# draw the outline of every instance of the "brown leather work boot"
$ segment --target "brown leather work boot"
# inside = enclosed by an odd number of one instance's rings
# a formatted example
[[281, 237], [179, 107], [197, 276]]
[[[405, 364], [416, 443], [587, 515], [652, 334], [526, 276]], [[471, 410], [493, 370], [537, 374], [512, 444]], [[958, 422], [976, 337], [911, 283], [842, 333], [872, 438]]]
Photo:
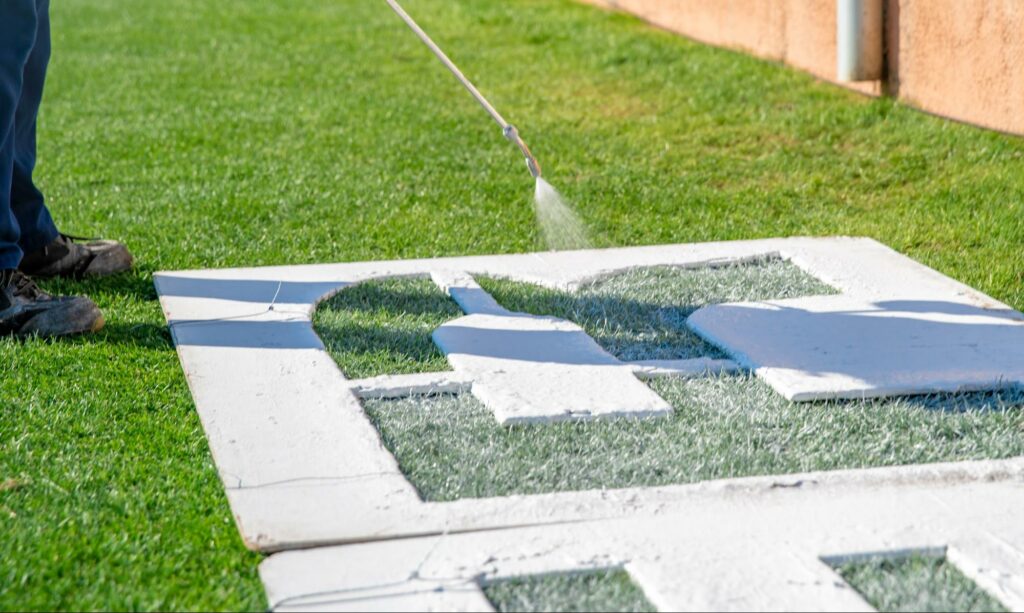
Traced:
[[84, 239], [61, 234], [56, 239], [41, 249], [25, 255], [19, 268], [21, 272], [34, 277], [63, 277], [74, 278], [107, 276], [130, 270], [133, 263], [133, 258], [126, 246], [118, 242]]
[[51, 337], [99, 331], [104, 325], [103, 315], [95, 303], [84, 297], [53, 297], [39, 289], [29, 277], [16, 270], [0, 270], [0, 336], [24, 336], [37, 335]]

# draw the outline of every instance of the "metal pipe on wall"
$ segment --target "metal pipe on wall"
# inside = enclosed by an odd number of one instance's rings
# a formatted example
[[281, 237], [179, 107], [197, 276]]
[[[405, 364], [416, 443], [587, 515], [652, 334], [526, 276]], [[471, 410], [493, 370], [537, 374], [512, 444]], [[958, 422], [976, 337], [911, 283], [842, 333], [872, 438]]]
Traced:
[[860, 81], [881, 79], [884, 75], [884, 59], [883, 36], [884, 29], [883, 0], [836, 0], [836, 37], [837, 79], [841, 81]]

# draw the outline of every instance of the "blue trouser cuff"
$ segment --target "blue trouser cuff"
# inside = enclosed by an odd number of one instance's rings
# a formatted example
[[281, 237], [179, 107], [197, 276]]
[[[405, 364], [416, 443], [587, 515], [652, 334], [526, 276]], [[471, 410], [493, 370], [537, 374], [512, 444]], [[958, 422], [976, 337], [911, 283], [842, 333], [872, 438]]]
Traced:
[[30, 254], [43, 248], [51, 243], [59, 236], [59, 232], [50, 217], [49, 212], [44, 209], [41, 216], [45, 216], [45, 220], [35, 225], [32, 234], [27, 235], [23, 234], [19, 240], [19, 246], [23, 254]]
[[23, 256], [22, 250], [15, 245], [9, 245], [5, 247], [0, 247], [0, 270], [15, 269], [19, 266]]

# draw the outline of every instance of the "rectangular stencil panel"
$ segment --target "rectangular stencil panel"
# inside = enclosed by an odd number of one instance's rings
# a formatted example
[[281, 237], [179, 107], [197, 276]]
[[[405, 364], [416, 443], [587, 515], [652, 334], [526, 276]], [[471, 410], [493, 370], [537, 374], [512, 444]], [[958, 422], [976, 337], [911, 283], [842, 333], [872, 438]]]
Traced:
[[[757, 285], [770, 278], [756, 266], [735, 268], [718, 281], [669, 274], [678, 269], [705, 269], [775, 258], [788, 261], [852, 299], [896, 307], [907, 302], [954, 304], [996, 312], [1024, 323], [1023, 314], [867, 238], [792, 238], [582, 251], [158, 273], [153, 277], [187, 379], [242, 536], [251, 548], [268, 551], [432, 533], [676, 511], [692, 514], [693, 497], [704, 490], [679, 484], [710, 478], [957, 460], [979, 460], [972, 463], [808, 475], [802, 487], [838, 487], [837, 483], [930, 483], [936, 478], [973, 481], [1014, 478], [1024, 460], [980, 460], [1021, 454], [1020, 412], [1013, 393], [899, 400], [873, 405], [842, 403], [806, 407], [804, 413], [776, 404], [769, 386], [745, 387], [750, 376], [671, 380], [702, 375], [683, 365], [638, 363], [627, 366], [650, 384], [673, 408], [673, 417], [632, 421], [627, 432], [613, 419], [605, 426], [575, 430], [507, 428], [515, 436], [501, 442], [501, 432], [459, 422], [472, 436], [441, 424], [418, 443], [400, 423], [376, 424], [393, 445], [386, 449], [358, 399], [376, 388], [383, 394], [438, 392], [473, 394], [473, 378], [445, 371], [427, 332], [456, 310], [428, 308], [425, 319], [407, 317], [420, 301], [414, 298], [400, 313], [378, 311], [382, 302], [403, 302], [373, 293], [346, 305], [333, 325], [353, 344], [325, 348], [311, 321], [320, 299], [334, 291], [366, 290], [374, 279], [466, 275], [562, 290], [601, 286], [612, 296], [598, 296], [596, 306], [621, 306], [622, 316], [639, 310], [647, 318], [611, 317], [603, 335], [621, 357], [711, 363], [703, 342], [678, 327], [689, 308], [718, 300], [762, 300], [780, 288]], [[450, 451], [473, 437], [511, 454], [508, 461], [489, 465], [495, 474], [491, 485], [476, 475], [459, 475], [424, 502], [407, 478], [410, 458], [431, 449], [435, 459], [461, 459], [460, 470], [475, 458]], [[373, 331], [396, 332], [392, 316], [407, 322], [408, 351], [376, 354]], [[965, 500], [962, 514], [998, 521], [992, 504]], [[778, 477], [745, 480], [743, 497], [759, 498]], [[630, 492], [587, 487], [607, 476], [611, 466], [615, 484], [641, 486]], [[510, 505], [496, 497], [504, 493], [549, 493]], [[582, 327], [599, 335], [604, 319], [598, 307]], [[643, 285], [642, 295], [632, 298], [607, 284]], [[343, 374], [327, 349], [357, 358], [342, 364]], [[782, 289], [806, 296], [806, 283], [786, 283]], [[571, 321], [577, 305], [559, 296]], [[1014, 603], [1016, 582], [999, 597]], [[899, 441], [891, 434], [893, 425], [902, 425]], [[443, 410], [426, 416], [444, 422]], [[602, 447], [604, 436], [621, 444]], [[580, 476], [549, 479], [550, 473]], [[1019, 528], [1015, 512], [1009, 533]]]

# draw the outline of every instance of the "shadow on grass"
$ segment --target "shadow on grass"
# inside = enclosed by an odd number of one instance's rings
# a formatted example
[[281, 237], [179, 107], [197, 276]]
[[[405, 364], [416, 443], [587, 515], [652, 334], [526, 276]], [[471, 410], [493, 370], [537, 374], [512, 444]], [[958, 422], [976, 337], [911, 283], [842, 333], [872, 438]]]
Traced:
[[343, 324], [321, 324], [316, 327], [328, 351], [349, 354], [378, 355], [387, 355], [394, 359], [413, 362], [436, 358], [443, 359], [443, 356], [433, 343], [430, 329], [414, 330], [379, 326], [356, 322], [348, 322]]
[[[113, 322], [105, 325], [103, 329], [97, 332], [64, 338], [45, 339], [45, 342], [70, 346], [120, 345], [148, 349], [174, 351], [174, 346], [168, 326], [149, 323], [125, 323]], [[41, 340], [35, 337], [29, 337], [25, 342]]]
[[411, 317], [422, 316], [433, 318], [452, 318], [460, 316], [462, 313], [452, 299], [443, 292], [428, 278], [424, 277], [405, 277], [371, 280], [348, 287], [320, 305], [318, 310], [337, 311], [347, 311], [365, 313], [387, 313]]
[[491, 292], [499, 303], [513, 311], [565, 319], [580, 325], [601, 347], [621, 360], [666, 359], [682, 359], [699, 357], [722, 358], [726, 353], [692, 333], [685, 325], [686, 318], [704, 304], [659, 304], [612, 295], [576, 294], [494, 280], [485, 279], [480, 282]]
[[78, 279], [37, 279], [37, 283], [46, 291], [54, 295], [81, 295], [93, 297], [104, 295], [112, 295], [132, 299], [143, 302], [156, 301], [158, 297], [152, 278], [153, 270], [137, 269], [126, 273], [109, 277]]
[[359, 378], [387, 374], [400, 374], [448, 370], [448, 362], [430, 337], [436, 328], [462, 314], [456, 304], [429, 279], [420, 276], [367, 281], [345, 289], [320, 305], [313, 317], [315, 329], [328, 352], [348, 378]]
[[146, 323], [129, 324], [125, 323], [108, 323], [103, 329], [97, 332], [70, 336], [49, 338], [37, 336], [15, 337], [0, 338], [0, 341], [22, 345], [33, 345], [37, 344], [58, 345], [66, 347], [78, 347], [120, 345], [148, 349], [174, 351], [174, 346], [168, 326]]
[[505, 308], [533, 314], [557, 316], [577, 323], [606, 350], [622, 360], [681, 359], [702, 357], [717, 358], [725, 357], [725, 353], [690, 330], [685, 321], [691, 314], [707, 305], [730, 302], [759, 301], [836, 293], [833, 289], [790, 263], [776, 257], [752, 262], [694, 268], [655, 266], [632, 270], [599, 279], [570, 293], [519, 282], [483, 277], [477, 279]]
[[[911, 396], [903, 396], [892, 398], [911, 408], [926, 411], [956, 414], [979, 412], [997, 412], [1018, 411], [1024, 409], [1024, 386], [1016, 385], [1009, 385], [1001, 389], [972, 392], [962, 392], [935, 394], [926, 394]], [[842, 404], [852, 404], [858, 401], [843, 401]]]

